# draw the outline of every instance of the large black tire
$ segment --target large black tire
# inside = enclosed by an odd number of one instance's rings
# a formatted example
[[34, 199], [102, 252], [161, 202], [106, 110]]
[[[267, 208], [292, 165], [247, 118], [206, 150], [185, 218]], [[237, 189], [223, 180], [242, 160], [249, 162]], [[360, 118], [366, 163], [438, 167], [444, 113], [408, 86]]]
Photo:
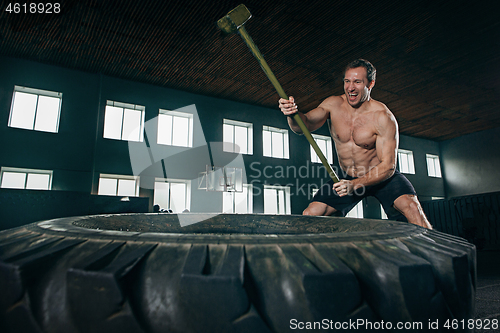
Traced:
[[[288, 332], [310, 327], [318, 329], [348, 327], [359, 331], [396, 329], [399, 322], [409, 331], [429, 331], [429, 324], [439, 321], [439, 331], [449, 331], [444, 324], [473, 318], [476, 281], [476, 247], [459, 238], [405, 223], [390, 221], [325, 217], [214, 214], [201, 216], [206, 221], [181, 227], [176, 214], [123, 214], [65, 218], [35, 223], [0, 233], [0, 332]], [[199, 214], [182, 214], [183, 219], [201, 220]]]

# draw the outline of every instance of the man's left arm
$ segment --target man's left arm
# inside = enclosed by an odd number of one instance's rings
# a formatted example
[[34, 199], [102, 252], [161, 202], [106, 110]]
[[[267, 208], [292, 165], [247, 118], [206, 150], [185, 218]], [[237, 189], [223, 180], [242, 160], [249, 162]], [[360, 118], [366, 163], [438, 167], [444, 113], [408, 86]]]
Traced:
[[[376, 147], [377, 156], [381, 163], [370, 169], [364, 176], [351, 181], [343, 180], [341, 182], [334, 184], [334, 189], [336, 189], [339, 195], [342, 196], [349, 194], [358, 189], [367, 186], [372, 186], [382, 182], [392, 176], [396, 169], [396, 156], [399, 138], [398, 133], [398, 127], [397, 122], [394, 116], [389, 110], [380, 114], [377, 120], [376, 127], [377, 132]], [[341, 191], [342, 186], [345, 185], [345, 189]], [[338, 191], [336, 187], [340, 188]]]

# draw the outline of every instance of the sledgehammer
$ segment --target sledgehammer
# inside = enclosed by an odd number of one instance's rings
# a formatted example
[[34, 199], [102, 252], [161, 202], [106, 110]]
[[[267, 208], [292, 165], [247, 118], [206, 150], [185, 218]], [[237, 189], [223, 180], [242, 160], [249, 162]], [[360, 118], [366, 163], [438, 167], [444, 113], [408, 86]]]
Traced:
[[[281, 98], [288, 99], [287, 95], [280, 84], [259, 50], [247, 32], [243, 25], [251, 18], [251, 14], [245, 5], [241, 4], [231, 11], [217, 22], [218, 27], [225, 33], [229, 34], [237, 31], [243, 39], [257, 60]], [[293, 117], [301, 129], [304, 135], [311, 145], [324, 166], [328, 172], [331, 178], [335, 183], [340, 180], [328, 162], [309, 131], [298, 114], [296, 113]]]

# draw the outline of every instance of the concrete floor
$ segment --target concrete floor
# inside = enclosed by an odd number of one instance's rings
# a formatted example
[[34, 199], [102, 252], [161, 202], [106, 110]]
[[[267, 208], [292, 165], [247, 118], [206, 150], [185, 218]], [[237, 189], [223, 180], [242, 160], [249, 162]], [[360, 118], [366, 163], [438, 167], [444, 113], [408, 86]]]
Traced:
[[[496, 319], [500, 326], [500, 250], [483, 250], [477, 252], [477, 277], [476, 304], [476, 319], [480, 319], [484, 323], [488, 322], [484, 319]], [[495, 329], [489, 328], [491, 329], [482, 329], [476, 328], [475, 332], [481, 333], [486, 332], [500, 332], [500, 328]]]

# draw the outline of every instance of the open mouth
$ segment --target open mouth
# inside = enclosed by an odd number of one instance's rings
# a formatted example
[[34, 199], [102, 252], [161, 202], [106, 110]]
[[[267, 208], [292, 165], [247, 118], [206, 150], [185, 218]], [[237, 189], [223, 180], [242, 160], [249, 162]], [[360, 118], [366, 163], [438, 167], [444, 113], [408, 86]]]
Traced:
[[349, 93], [348, 96], [349, 100], [352, 101], [356, 100], [356, 99], [358, 95], [357, 93]]

